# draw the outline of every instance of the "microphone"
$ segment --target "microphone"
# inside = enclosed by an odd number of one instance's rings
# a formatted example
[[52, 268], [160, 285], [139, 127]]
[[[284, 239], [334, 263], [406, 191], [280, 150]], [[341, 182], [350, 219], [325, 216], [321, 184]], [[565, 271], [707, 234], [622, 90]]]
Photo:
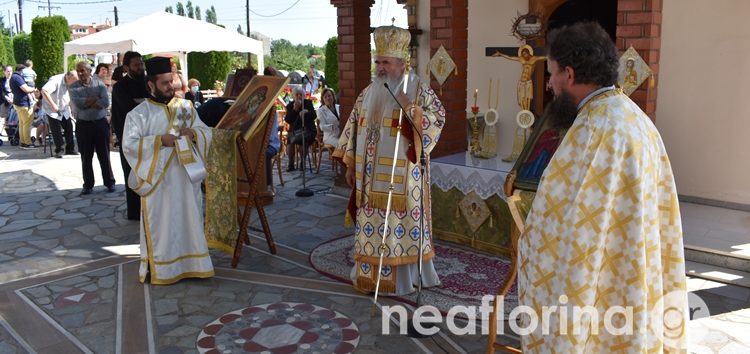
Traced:
[[[387, 82], [384, 82], [384, 86], [389, 93], [394, 99], [402, 111], [409, 122], [413, 127], [416, 127], [413, 120], [409, 115], [407, 111], [400, 103], [396, 97], [390, 89], [390, 88]], [[414, 129], [414, 131], [419, 137], [421, 141], [422, 138], [421, 133], [416, 129]]]

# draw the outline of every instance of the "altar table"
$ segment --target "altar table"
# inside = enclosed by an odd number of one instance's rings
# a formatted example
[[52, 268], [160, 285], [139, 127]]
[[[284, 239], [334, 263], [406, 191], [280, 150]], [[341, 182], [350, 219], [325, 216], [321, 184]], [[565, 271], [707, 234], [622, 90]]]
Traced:
[[503, 185], [507, 175], [513, 167], [513, 162], [503, 162], [500, 156], [490, 159], [477, 159], [466, 152], [433, 159], [430, 162], [430, 177], [432, 197], [432, 217], [433, 233], [437, 238], [467, 245], [477, 249], [501, 255], [509, 255], [512, 219], [503, 190]]

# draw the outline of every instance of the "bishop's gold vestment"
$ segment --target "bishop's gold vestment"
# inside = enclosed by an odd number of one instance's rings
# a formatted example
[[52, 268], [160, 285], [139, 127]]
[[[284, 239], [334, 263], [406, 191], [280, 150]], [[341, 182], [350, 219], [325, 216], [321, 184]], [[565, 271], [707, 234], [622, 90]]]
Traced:
[[[351, 276], [355, 288], [361, 291], [370, 292], [375, 290], [379, 257], [378, 250], [384, 230], [389, 185], [400, 111], [395, 99], [389, 100], [382, 112], [385, 117], [371, 117], [363, 103], [369, 90], [383, 90], [383, 86], [373, 83], [361, 93], [342, 133], [335, 156], [340, 156], [346, 165], [355, 169], [355, 189], [356, 205], [350, 207], [356, 210], [355, 215], [346, 214], [354, 221], [355, 230], [354, 251], [355, 264]], [[435, 146], [445, 122], [445, 110], [432, 89], [414, 81], [415, 89], [407, 96], [416, 98], [416, 104], [422, 111], [421, 127], [417, 129], [422, 135], [421, 145], [427, 157], [427, 166], [423, 177], [418, 165], [407, 158], [409, 140], [401, 136], [397, 158], [391, 212], [386, 240], [380, 289], [383, 293], [402, 294], [413, 292], [419, 254], [420, 218], [419, 197], [423, 187], [425, 211], [424, 215], [425, 235], [423, 287], [439, 285], [439, 281], [431, 260], [434, 255], [431, 230], [429, 167], [429, 154]], [[415, 110], [407, 108], [413, 117]], [[419, 156], [419, 140], [416, 149]]]
[[[519, 299], [521, 305], [531, 306], [541, 323], [532, 333], [522, 336], [523, 353], [618, 353], [685, 352], [687, 294], [680, 214], [672, 170], [663, 144], [655, 126], [641, 109], [618, 89], [611, 89], [595, 96], [585, 103], [544, 173], [522, 236], [519, 241]], [[583, 315], [577, 320], [569, 313], [567, 325], [561, 324], [559, 308], [548, 320], [548, 334], [543, 333], [542, 306], [594, 307], [598, 312], [598, 326]], [[614, 335], [604, 327], [605, 313], [615, 305], [632, 308], [632, 334]], [[624, 317], [615, 315], [611, 322], [616, 329], [625, 326]], [[582, 329], [574, 334], [574, 325]], [[666, 313], [668, 321], [661, 323]]]

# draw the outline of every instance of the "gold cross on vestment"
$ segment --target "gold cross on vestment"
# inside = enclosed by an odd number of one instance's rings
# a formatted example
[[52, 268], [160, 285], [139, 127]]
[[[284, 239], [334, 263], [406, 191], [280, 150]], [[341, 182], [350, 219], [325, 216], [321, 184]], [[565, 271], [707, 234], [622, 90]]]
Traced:
[[394, 137], [398, 134], [399, 130], [399, 119], [401, 112], [399, 109], [393, 109], [391, 117], [384, 117], [383, 122], [383, 127], [390, 127], [390, 137]]

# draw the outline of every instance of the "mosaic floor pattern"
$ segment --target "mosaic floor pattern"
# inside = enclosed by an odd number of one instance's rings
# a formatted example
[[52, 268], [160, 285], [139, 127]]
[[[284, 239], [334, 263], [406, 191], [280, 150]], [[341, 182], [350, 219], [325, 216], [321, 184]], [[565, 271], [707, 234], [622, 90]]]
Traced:
[[343, 354], [350, 353], [356, 348], [360, 338], [359, 330], [354, 322], [348, 317], [339, 312], [308, 303], [296, 303], [279, 302], [248, 307], [228, 313], [208, 324], [198, 336], [197, 347], [200, 353], [271, 353], [275, 354], [298, 353], [330, 353]]

